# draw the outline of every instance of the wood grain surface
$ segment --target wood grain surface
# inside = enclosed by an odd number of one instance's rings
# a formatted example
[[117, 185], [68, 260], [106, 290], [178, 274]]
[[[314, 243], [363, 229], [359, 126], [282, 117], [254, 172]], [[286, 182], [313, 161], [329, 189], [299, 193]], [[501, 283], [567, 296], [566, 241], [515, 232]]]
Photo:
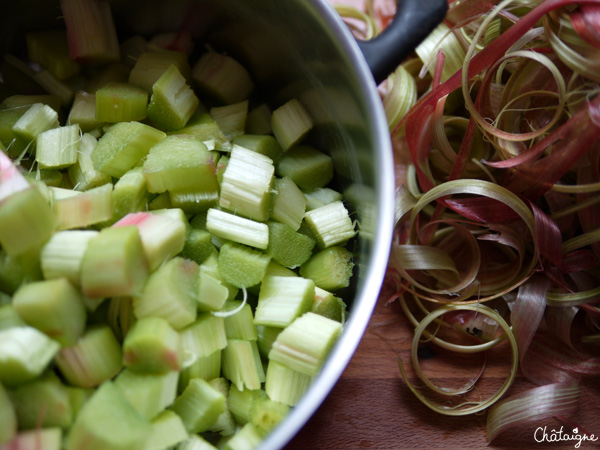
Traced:
[[[590, 434], [600, 436], [600, 381], [597, 377], [583, 379], [580, 405], [576, 413], [567, 418], [571, 423], [554, 418], [522, 424], [497, 438], [488, 445], [486, 438], [486, 413], [461, 417], [443, 416], [427, 408], [412, 393], [403, 380], [398, 369], [397, 358], [401, 357], [408, 369], [410, 365], [410, 348], [413, 335], [412, 329], [397, 302], [387, 305], [380, 299], [371, 319], [370, 324], [353, 358], [333, 390], [307, 424], [287, 446], [285, 450], [354, 449], [574, 449], [576, 441], [560, 442], [535, 442], [535, 432], [538, 427], [558, 430], [562, 425], [566, 434], [576, 426]], [[433, 346], [426, 346], [421, 360], [423, 369], [438, 385], [458, 387], [474, 374], [478, 374], [482, 366], [482, 358], [460, 358], [446, 354]], [[504, 381], [510, 361], [510, 353], [505, 346], [495, 355], [486, 358], [485, 370], [477, 385], [477, 395], [485, 396], [496, 391]], [[522, 376], [518, 376], [506, 395], [515, 394], [536, 386], [528, 382]], [[595, 442], [583, 442], [578, 449], [600, 448], [600, 439]], [[416, 378], [412, 378], [415, 385], [420, 383]]]

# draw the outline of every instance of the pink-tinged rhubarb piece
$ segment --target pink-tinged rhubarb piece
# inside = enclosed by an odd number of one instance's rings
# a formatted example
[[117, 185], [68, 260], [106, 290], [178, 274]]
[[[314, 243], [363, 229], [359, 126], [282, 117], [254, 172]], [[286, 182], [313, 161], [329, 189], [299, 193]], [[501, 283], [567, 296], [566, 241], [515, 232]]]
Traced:
[[49, 204], [37, 188], [29, 184], [6, 154], [0, 151], [0, 244], [8, 255], [14, 256], [39, 247], [50, 237], [55, 227], [55, 218]]
[[182, 251], [185, 243], [186, 231], [184, 224], [170, 216], [143, 212], [128, 214], [112, 226], [118, 227], [130, 225], [137, 226], [148, 263], [150, 272], [155, 270], [164, 262], [170, 259]]
[[61, 8], [67, 31], [67, 35], [70, 57], [77, 62], [99, 64], [120, 61], [120, 48], [109, 2], [101, 0], [60, 0]]

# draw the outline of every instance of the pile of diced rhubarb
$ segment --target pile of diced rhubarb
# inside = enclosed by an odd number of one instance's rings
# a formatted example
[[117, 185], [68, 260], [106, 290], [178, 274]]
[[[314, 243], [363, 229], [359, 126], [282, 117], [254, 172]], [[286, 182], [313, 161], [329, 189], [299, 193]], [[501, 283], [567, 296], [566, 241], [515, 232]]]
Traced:
[[349, 286], [354, 264], [349, 246], [356, 233], [343, 193], [330, 186], [335, 170], [330, 156], [307, 139], [315, 125], [310, 113], [297, 97], [279, 105], [270, 105], [256, 97], [253, 79], [242, 63], [228, 54], [196, 46], [186, 31], [152, 36], [133, 35], [119, 42], [108, 2], [97, 0], [63, 0], [55, 29], [27, 33], [26, 55], [7, 54], [3, 60], [0, 122], [0, 448], [75, 449], [244, 449], [256, 447], [306, 392], [343, 327], [346, 306], [340, 292]]

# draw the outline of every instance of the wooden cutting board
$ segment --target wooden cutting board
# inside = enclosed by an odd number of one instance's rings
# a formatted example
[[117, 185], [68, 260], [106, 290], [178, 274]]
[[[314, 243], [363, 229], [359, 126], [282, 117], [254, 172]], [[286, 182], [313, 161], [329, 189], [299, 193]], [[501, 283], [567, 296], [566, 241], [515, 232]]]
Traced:
[[[401, 357], [406, 366], [410, 366], [410, 348], [413, 335], [412, 328], [397, 302], [387, 305], [380, 299], [355, 355], [331, 393], [307, 424], [289, 444], [285, 450], [354, 449], [544, 449], [574, 449], [576, 441], [548, 443], [543, 437], [544, 426], [548, 435], [562, 426], [565, 433], [571, 433], [575, 426], [596, 437], [600, 436], [600, 379], [591, 377], [583, 380], [579, 410], [569, 418], [570, 423], [553, 418], [522, 424], [497, 438], [489, 446], [486, 440], [486, 413], [456, 418], [443, 416], [424, 406], [409, 389], [401, 377], [396, 358]], [[450, 357], [433, 346], [427, 346], [422, 355], [422, 367], [439, 385], [459, 387], [473, 374], [480, 372], [482, 359]], [[495, 392], [504, 381], [511, 354], [504, 348], [496, 355], [487, 359], [484, 372], [478, 383], [481, 396]], [[512, 395], [534, 387], [522, 377], [518, 376], [506, 395]], [[579, 449], [600, 448], [600, 439], [594, 442], [582, 442]], [[416, 385], [420, 380], [410, 378]]]

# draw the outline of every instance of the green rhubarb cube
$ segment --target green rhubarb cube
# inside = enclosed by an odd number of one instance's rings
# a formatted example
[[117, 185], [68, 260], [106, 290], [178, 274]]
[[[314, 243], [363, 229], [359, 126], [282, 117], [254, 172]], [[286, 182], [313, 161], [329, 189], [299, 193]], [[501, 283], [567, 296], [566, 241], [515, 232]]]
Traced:
[[112, 196], [113, 216], [112, 221], [116, 222], [128, 214], [135, 212], [144, 211], [147, 209], [149, 198], [145, 178], [140, 167], [134, 167], [118, 179], [114, 186]]
[[98, 386], [114, 377], [122, 368], [122, 349], [109, 325], [101, 325], [88, 329], [75, 345], [68, 347], [63, 347], [58, 353], [55, 358], [56, 365], [66, 380], [73, 386], [84, 388], [90, 388]]
[[135, 316], [139, 319], [152, 316], [164, 318], [172, 327], [178, 330], [194, 322], [197, 316], [197, 306], [199, 267], [195, 262], [179, 257], [175, 257], [165, 263], [149, 276], [141, 294], [134, 297], [133, 304]]
[[134, 225], [112, 228], [103, 228], [98, 235], [89, 241], [81, 265], [81, 285], [84, 295], [89, 298], [103, 298], [117, 296], [131, 296], [140, 294], [148, 276], [148, 268], [139, 231]]
[[13, 402], [20, 429], [33, 429], [39, 427], [59, 427], [65, 429], [70, 426], [75, 416], [71, 403], [69, 388], [65, 385], [53, 373], [40, 378], [18, 386], [11, 391], [11, 398]]
[[227, 283], [231, 284], [239, 288], [246, 288], [260, 283], [264, 276], [269, 263], [271, 259], [269, 255], [241, 244], [226, 242], [219, 251], [218, 266], [219, 273]]
[[81, 131], [78, 124], [49, 129], [38, 134], [36, 140], [36, 159], [40, 168], [57, 169], [65, 168], [76, 163], [79, 149]]
[[204, 142], [213, 141], [216, 148], [220, 148], [227, 142], [227, 138], [215, 120], [209, 113], [195, 113], [189, 119], [185, 127], [171, 132], [169, 134], [183, 134], [196, 136], [199, 139]]
[[244, 388], [253, 389], [260, 389], [262, 384], [265, 380], [265, 375], [256, 341], [251, 341], [239, 339], [228, 339], [227, 347], [223, 350], [222, 361], [222, 366], [223, 376], [227, 379], [240, 390]]
[[181, 370], [182, 354], [181, 340], [179, 333], [173, 329], [165, 319], [158, 317], [144, 317], [136, 321], [128, 332], [123, 343], [123, 357], [124, 365], [135, 372], [150, 373], [164, 373], [170, 371], [177, 371]]
[[82, 334], [85, 327], [86, 317], [86, 312], [80, 292], [72, 286], [66, 278], [34, 282], [23, 285], [15, 294], [13, 298], [14, 307], [28, 324], [35, 327], [57, 341], [63, 346], [73, 345]]
[[112, 82], [97, 90], [95, 94], [96, 98], [95, 105], [95, 117], [97, 121], [104, 122], [113, 123], [135, 121], [140, 121], [146, 118], [148, 101], [148, 94], [145, 90], [127, 83]]
[[40, 375], [49, 365], [59, 350], [61, 345], [35, 328], [28, 326], [8, 328], [0, 332], [0, 383], [11, 386], [29, 381]]
[[187, 439], [189, 435], [180, 417], [174, 412], [169, 410], [165, 410], [151, 421], [152, 429], [147, 439], [143, 450], [162, 450], [167, 448], [171, 448]]
[[99, 171], [95, 169], [91, 157], [91, 155], [97, 144], [96, 138], [91, 133], [84, 133], [81, 137], [78, 158], [76, 163], [68, 167], [68, 174], [70, 179], [73, 184], [73, 190], [84, 191], [107, 184], [112, 183], [112, 179], [110, 175]]
[[184, 127], [199, 105], [199, 101], [195, 94], [175, 65], [171, 65], [154, 84], [152, 88], [152, 95], [147, 110], [148, 119], [159, 128], [166, 131], [173, 131]]
[[[6, 293], [10, 298], [26, 279], [26, 273], [24, 268], [17, 257], [10, 256], [4, 251], [0, 249], [0, 292]], [[4, 304], [1, 301], [0, 304]]]
[[13, 130], [15, 134], [23, 139], [27, 142], [31, 142], [35, 140], [40, 133], [59, 126], [58, 114], [52, 107], [39, 103], [37, 103], [29, 107], [29, 108], [18, 120], [13, 127]]
[[254, 151], [266, 156], [275, 162], [276, 162], [283, 156], [283, 150], [277, 140], [272, 136], [268, 134], [259, 135], [257, 134], [242, 134], [244, 135], [234, 137], [232, 141], [234, 145], [238, 145]]
[[271, 276], [264, 278], [261, 284], [257, 307], [255, 313], [254, 324], [279, 327], [285, 327], [292, 323], [295, 319], [311, 309], [314, 300], [315, 292], [315, 285], [312, 280], [301, 277], [286, 277]]
[[218, 278], [211, 275], [205, 270], [200, 270], [199, 277], [198, 308], [201, 311], [220, 311], [229, 297], [229, 290], [225, 284], [220, 280]]
[[13, 449], [33, 449], [56, 450], [61, 450], [62, 446], [63, 432], [61, 428], [55, 427], [51, 427], [47, 428], [39, 428], [31, 430], [27, 430], [19, 431], [17, 435], [8, 443], [7, 448]]
[[104, 185], [92, 188], [84, 192], [61, 188], [53, 188], [52, 192], [54, 195], [54, 210], [57, 221], [57, 229], [62, 230], [66, 230], [86, 227], [104, 222], [108, 220], [112, 217], [112, 193], [113, 187], [110, 182]]
[[143, 170], [149, 193], [159, 193], [172, 190], [185, 189], [212, 193], [218, 189], [214, 156], [209, 151], [204, 143], [194, 136], [186, 135], [171, 135], [155, 145], [151, 148], [143, 165]]
[[192, 72], [192, 76], [196, 86], [206, 95], [210, 98], [214, 99], [223, 104], [229, 104], [248, 99], [254, 88], [254, 84], [246, 68], [231, 56], [225, 54], [212, 51], [208, 51], [202, 55], [193, 67]]
[[343, 300], [332, 293], [318, 287], [315, 287], [315, 299], [311, 308], [311, 312], [321, 315], [330, 319], [335, 320], [343, 324], [345, 322], [346, 314], [346, 305]]
[[65, 29], [52, 29], [30, 32], [26, 35], [27, 53], [30, 60], [39, 64], [50, 71], [57, 79], [64, 80], [73, 76], [79, 73], [80, 67], [77, 63], [70, 58], [69, 45]]
[[211, 235], [208, 231], [192, 228], [186, 236], [182, 253], [183, 257], [194, 261], [199, 264], [201, 264], [212, 254], [215, 249], [211, 239]]
[[136, 165], [148, 154], [150, 148], [166, 137], [165, 133], [150, 126], [137, 122], [136, 121], [117, 123], [109, 128], [106, 132], [99, 140], [91, 156], [95, 169], [112, 176], [119, 178]]
[[67, 124], [78, 124], [84, 133], [100, 128], [104, 123], [96, 118], [96, 95], [85, 91], [78, 91], [75, 95], [67, 120]]
[[129, 83], [142, 88], [148, 92], [152, 92], [152, 87], [155, 83], [171, 65], [175, 65], [181, 74], [187, 79], [189, 79], [191, 70], [188, 61], [188, 57], [184, 52], [160, 49], [160, 50], [151, 49], [140, 54], [136, 62], [129, 75]]
[[268, 366], [266, 375], [265, 390], [269, 398], [275, 401], [291, 406], [296, 405], [305, 394], [312, 383], [314, 377], [292, 369], [271, 359]]
[[109, 450], [129, 450], [142, 448], [151, 430], [151, 423], [139, 414], [125, 398], [120, 391], [112, 382], [108, 381], [101, 385], [83, 407], [76, 419], [67, 437], [66, 450], [77, 450], [83, 448]]
[[313, 280], [316, 286], [328, 291], [336, 292], [335, 291], [349, 286], [354, 266], [352, 252], [343, 247], [335, 246], [320, 251], [316, 253], [306, 262], [299, 269], [300, 275]]
[[142, 417], [151, 420], [167, 407], [172, 404], [176, 397], [179, 376], [179, 372], [174, 371], [158, 374], [138, 373], [126, 368], [117, 375], [114, 382], [115, 386], [120, 390], [122, 394], [127, 400]]
[[[0, 243], [8, 255], [16, 256], [38, 248], [49, 239], [55, 228], [56, 220], [49, 203], [37, 188], [33, 186], [4, 198], [0, 195]], [[0, 193], [2, 193], [2, 182], [0, 178]]]
[[221, 392], [209, 384], [206, 380], [198, 378], [193, 378], [189, 383], [180, 396], [178, 396], [170, 408], [174, 412], [180, 416], [188, 433], [199, 433], [208, 430], [215, 422], [221, 413], [226, 410], [226, 398]]
[[309, 376], [315, 376], [319, 371], [342, 329], [342, 325], [338, 322], [311, 312], [308, 312], [297, 318], [278, 335], [269, 353], [269, 360], [277, 362], [293, 370]]
[[199, 358], [207, 357], [223, 349], [227, 346], [227, 341], [224, 322], [224, 319], [209, 313], [201, 313], [193, 323], [180, 330], [182, 345], [184, 354], [191, 360]]
[[243, 307], [241, 301], [234, 300], [228, 302], [224, 310], [227, 311], [238, 311], [233, 314], [224, 317], [225, 329], [226, 335], [228, 339], [242, 339], [256, 341], [257, 339], [257, 331], [252, 308], [248, 303], [243, 304]]
[[276, 222], [269, 222], [269, 244], [266, 251], [274, 260], [283, 266], [293, 269], [302, 265], [311, 257], [313, 249], [316, 243], [313, 239], [303, 234], [297, 232], [287, 224]]
[[313, 127], [314, 123], [309, 113], [299, 100], [295, 99], [291, 99], [273, 111], [271, 121], [272, 130], [275, 137], [276, 137], [284, 151], [286, 151], [301, 141]]
[[98, 231], [94, 230], [67, 230], [55, 232], [42, 249], [40, 256], [40, 263], [42, 272], [45, 279], [49, 280], [54, 279], [65, 278], [69, 280], [73, 285], [78, 286], [80, 282], [80, 273], [81, 263], [89, 240], [97, 236]]
[[179, 253], [183, 250], [186, 237], [186, 227], [182, 222], [170, 216], [145, 212], [137, 212], [128, 214], [112, 226], [117, 227], [132, 225], [137, 227], [141, 238], [144, 251], [150, 272], [155, 271], [159, 266]]
[[15, 406], [12, 402], [10, 397], [7, 391], [0, 382], [0, 445], [8, 442], [17, 434], [17, 419], [15, 410]]
[[0, 292], [0, 331], [15, 327], [23, 326], [27, 325], [13, 306], [11, 302], [11, 297], [7, 294]]
[[326, 186], [333, 179], [333, 161], [330, 156], [310, 146], [305, 145], [301, 145], [292, 148], [286, 152], [276, 165], [276, 172], [278, 176], [282, 177], [286, 176], [290, 178], [304, 191], [309, 191]]

